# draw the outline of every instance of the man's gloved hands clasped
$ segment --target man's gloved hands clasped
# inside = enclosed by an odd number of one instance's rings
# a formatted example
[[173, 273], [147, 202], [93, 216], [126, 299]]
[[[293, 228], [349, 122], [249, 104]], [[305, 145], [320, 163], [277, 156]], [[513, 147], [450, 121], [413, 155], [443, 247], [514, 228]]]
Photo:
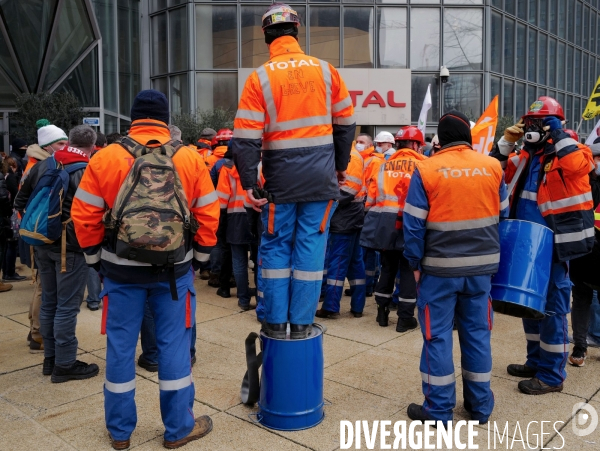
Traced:
[[551, 116], [544, 118], [543, 122], [544, 130], [548, 130], [551, 132], [558, 130], [563, 128], [561, 120], [556, 117], [552, 116]]

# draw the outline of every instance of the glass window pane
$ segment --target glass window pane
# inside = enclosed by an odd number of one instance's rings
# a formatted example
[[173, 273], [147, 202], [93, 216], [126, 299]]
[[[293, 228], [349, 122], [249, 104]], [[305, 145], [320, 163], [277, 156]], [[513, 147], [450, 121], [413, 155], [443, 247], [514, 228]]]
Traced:
[[516, 83], [516, 100], [515, 104], [516, 108], [516, 117], [520, 117], [525, 114], [528, 109], [526, 102], [526, 98], [525, 91], [526, 93], [525, 84], [521, 83]]
[[152, 74], [155, 75], [164, 74], [168, 72], [167, 58], [167, 20], [166, 13], [164, 13], [159, 15], [152, 17], [151, 21], [152, 29]]
[[439, 91], [437, 82], [434, 75], [428, 75], [412, 74], [411, 78], [412, 82], [411, 103], [411, 119], [413, 122], [417, 122], [419, 118], [423, 102], [427, 89], [428, 85], [432, 85], [430, 91], [432, 99], [432, 106], [428, 114], [428, 121], [435, 122], [439, 121]]
[[[470, 4], [475, 5], [479, 5], [483, 4], [483, 0], [444, 0], [444, 4], [466, 4], [464, 5]], [[496, 4], [501, 4], [502, 0], [494, 0], [495, 5]], [[416, 3], [413, 0], [412, 3]]]
[[559, 42], [558, 45], [557, 68], [557, 88], [563, 90], [565, 89], [565, 53], [566, 51], [564, 42]]
[[440, 66], [439, 57], [440, 9], [411, 8], [411, 15], [410, 68], [414, 70], [438, 70]]
[[529, 107], [538, 97], [536, 91], [536, 87], [531, 85], [529, 85], [527, 89], [527, 107]]
[[582, 4], [579, 0], [576, 3], [576, 8], [575, 25], [576, 29], [574, 30], [575, 38], [575, 44], [580, 46], [581, 44], [581, 35], [583, 22], [582, 15]]
[[115, 117], [109, 115], [105, 115], [104, 118], [104, 133], [107, 135], [118, 132], [119, 131], [118, 124], [118, 119]]
[[[572, 0], [568, 2], [569, 5], [567, 9], [568, 13], [567, 18], [567, 40], [573, 43], [574, 39], [574, 35], [575, 13], [576, 8], [574, 7], [573, 3], [577, 3]], [[565, 16], [560, 16], [564, 19]]]
[[563, 105], [565, 108], [565, 118], [569, 121], [569, 125], [573, 123], [572, 119], [573, 109], [573, 97], [569, 95], [566, 96], [566, 101]]
[[549, 26], [548, 30], [555, 35], [557, 32], [557, 0], [547, 0], [548, 6], [548, 18]]
[[575, 50], [574, 57], [574, 65], [569, 67], [573, 67], [573, 78], [574, 76], [573, 91], [576, 93], [581, 94], [581, 62], [582, 54], [581, 50]]
[[566, 94], [558, 92], [557, 95], [556, 99], [561, 106], [565, 107], [565, 95]]
[[525, 70], [526, 66], [526, 26], [518, 22], [517, 27], [517, 43], [516, 47], [517, 51], [516, 62], [516, 76], [522, 79], [526, 79], [526, 74]]
[[168, 78], [166, 77], [156, 79], [152, 80], [152, 89], [154, 89], [161, 92], [167, 96], [167, 99], [169, 95]]
[[132, 0], [118, 0], [117, 5], [117, 11], [119, 36], [118, 43], [119, 71], [119, 108], [122, 115], [129, 116], [133, 100], [135, 96], [140, 90], [140, 67], [139, 16], [139, 2]]
[[557, 51], [556, 47], [557, 43], [555, 38], [549, 38], [548, 63], [548, 84], [553, 87], [556, 87], [556, 62]]
[[117, 84], [117, 56], [114, 51], [116, 35], [115, 29], [116, 25], [114, 19], [114, 3], [111, 1], [105, 1], [101, 2], [97, 1], [93, 2], [95, 13], [102, 37], [103, 84], [104, 98], [104, 109], [117, 113], [117, 93], [118, 89]]
[[544, 85], [547, 83], [546, 76], [547, 54], [547, 35], [540, 32], [538, 42], [538, 53], [537, 57], [539, 61], [538, 68], [538, 76], [537, 83]]
[[579, 97], [575, 97], [574, 100], [573, 112], [574, 116], [573, 117], [573, 121], [571, 125], [567, 125], [568, 128], [577, 129], [578, 124], [582, 120], [581, 115], [583, 111], [582, 112], [581, 105], [581, 100]]
[[172, 113], [177, 114], [190, 112], [188, 78], [188, 74], [186, 74], [171, 76], [170, 79], [170, 88], [171, 92], [170, 103], [170, 109]]
[[505, 11], [510, 14], [515, 15], [515, 0], [505, 0], [504, 5], [505, 5], [504, 8]]
[[502, 59], [501, 55], [502, 47], [502, 15], [496, 12], [492, 12], [491, 35], [491, 70], [497, 72], [502, 72]]
[[237, 73], [196, 73], [197, 106], [198, 110], [212, 110], [218, 108], [222, 108], [234, 112], [236, 111], [238, 103]]
[[596, 53], [600, 52], [600, 14], [598, 14], [596, 20], [596, 30], [595, 28], [596, 34]]
[[[12, 83], [16, 85], [19, 89], [25, 90], [25, 87], [22, 86], [18, 75], [18, 72], [10, 54], [7, 43], [2, 33], [0, 33], [0, 66], [5, 72], [8, 76]], [[3, 142], [3, 137], [2, 139], [0, 134], [0, 142]], [[1, 80], [4, 82], [4, 79]]]
[[97, 47], [92, 50], [61, 84], [54, 92], [72, 92], [79, 100], [82, 107], [99, 107], [98, 58], [98, 52]]
[[[483, 10], [480, 8], [444, 8], [444, 64], [450, 69], [469, 70], [478, 70], [482, 69], [482, 40]], [[498, 42], [502, 42], [500, 38]]]
[[504, 80], [503, 95], [503, 116], [513, 116], [513, 98], [514, 82], [511, 80]]
[[395, 4], [403, 4], [407, 3], [407, 0], [376, 0], [377, 3], [384, 4], [392, 3]]
[[591, 17], [590, 16], [590, 8], [586, 6], [583, 13], [582, 39], [582, 45], [585, 49], [589, 50], [590, 46], [589, 33], [590, 35], [590, 28], [589, 26]]
[[[493, 99], [496, 95], [500, 96], [501, 92], [501, 88], [502, 80], [500, 77], [495, 76], [491, 76], [490, 79], [490, 83], [491, 93], [490, 97]], [[501, 103], [501, 98], [499, 100]]]
[[536, 83], [536, 72], [538, 59], [537, 54], [537, 32], [536, 30], [529, 28], [528, 61], [528, 80]]
[[548, 30], [548, 0], [542, 0], [539, 4], [539, 27], [545, 30]]
[[482, 110], [481, 105], [482, 79], [481, 75], [462, 74], [452, 75], [451, 81], [443, 85], [444, 101], [444, 108], [443, 112], [447, 112], [454, 108], [470, 117], [478, 118]]
[[561, 20], [557, 20], [558, 24], [558, 36], [565, 39], [566, 33], [566, 20], [565, 20], [567, 13], [566, 0], [558, 0], [558, 13], [557, 17]]
[[570, 70], [573, 66], [573, 47], [567, 45], [566, 60], [566, 68], [570, 68], [566, 71], [566, 84], [565, 88], [567, 92], [572, 92], [573, 86], [573, 74], [572, 70]]
[[528, 19], [527, 14], [527, 1], [529, 0], [517, 0], [517, 16], [521, 19], [526, 20]]
[[504, 25], [504, 74], [509, 75], [514, 75], [514, 48], [515, 40], [514, 36], [515, 28], [515, 21], [505, 16]]
[[44, 84], [44, 89], [49, 89], [65, 72], [95, 39], [91, 25], [83, 2], [76, 0], [65, 0], [60, 15], [53, 40], [52, 48], [48, 49], [50, 57], [50, 63]]
[[529, 3], [528, 20], [530, 24], [535, 25], [537, 24], [537, 0], [529, 0]]
[[151, 0], [151, 4], [150, 11], [152, 12], [167, 8], [167, 0]]
[[583, 53], [582, 60], [582, 75], [581, 90], [581, 94], [587, 95], [589, 93], [588, 89], [589, 69], [589, 56], [587, 53]]
[[335, 67], [340, 67], [340, 38], [339, 34], [340, 20], [340, 11], [339, 7], [316, 7], [312, 6], [310, 10], [310, 54], [315, 57], [326, 60]]
[[169, 64], [171, 72], [186, 70], [189, 68], [188, 60], [189, 38], [188, 32], [187, 7], [181, 8], [169, 11]]
[[435, 4], [435, 3], [439, 4], [440, 2], [440, 0], [411, 0], [410, 4]]
[[344, 25], [343, 29], [344, 43], [344, 67], [353, 68], [373, 68], [373, 7], [344, 7]]
[[[222, 6], [196, 5], [196, 22], [195, 27], [196, 49], [196, 69], [224, 68], [237, 68], [237, 27], [236, 6]], [[242, 12], [242, 23], [246, 20], [254, 22], [258, 21], [259, 37], [253, 27], [242, 28], [242, 39], [244, 43], [242, 47], [242, 53], [244, 58], [244, 50], [252, 55], [252, 52], [266, 54], [259, 63], [249, 67], [255, 67], [265, 62], [268, 57], [268, 51], [260, 25], [264, 7], [243, 7]]]
[[377, 18], [378, 28], [378, 67], [384, 68], [388, 67], [407, 68], [407, 12], [406, 8], [378, 8]]
[[503, 4], [503, 0], [492, 0], [492, 6], [496, 7], [497, 8], [502, 9]]

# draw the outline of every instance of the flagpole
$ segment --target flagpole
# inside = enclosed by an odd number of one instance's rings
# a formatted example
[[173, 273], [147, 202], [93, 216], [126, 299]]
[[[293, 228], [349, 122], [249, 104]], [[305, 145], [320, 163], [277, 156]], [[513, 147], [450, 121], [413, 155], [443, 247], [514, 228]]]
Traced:
[[575, 133], [578, 135], [581, 124], [582, 124], [583, 120], [580, 120], [578, 124], [578, 125], [577, 129]]

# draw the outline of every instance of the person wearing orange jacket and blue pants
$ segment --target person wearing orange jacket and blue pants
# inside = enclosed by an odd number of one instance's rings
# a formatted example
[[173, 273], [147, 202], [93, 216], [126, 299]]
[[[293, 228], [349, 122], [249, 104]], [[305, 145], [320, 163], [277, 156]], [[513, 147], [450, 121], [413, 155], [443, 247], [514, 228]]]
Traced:
[[[127, 449], [130, 445], [130, 438], [137, 421], [135, 401], [135, 353], [145, 307], [147, 302], [153, 312], [158, 350], [158, 378], [161, 413], [165, 428], [164, 447], [177, 448], [202, 437], [212, 431], [212, 422], [208, 416], [194, 418], [193, 407], [195, 390], [191, 373], [190, 347], [196, 308], [193, 265], [198, 266], [200, 261], [208, 261], [211, 248], [215, 245], [219, 214], [219, 203], [206, 166], [200, 155], [193, 149], [183, 146], [177, 148], [172, 160], [187, 201], [189, 210], [200, 226], [192, 238], [185, 240], [185, 258], [172, 266], [162, 266], [118, 257], [115, 242], [105, 238], [104, 214], [114, 206], [119, 192], [136, 159], [124, 143], [114, 143], [96, 154], [87, 167], [73, 201], [72, 216], [78, 241], [84, 252], [87, 264], [97, 268], [104, 279], [102, 328], [107, 335], [106, 370], [104, 388], [105, 421], [114, 449]], [[148, 147], [156, 147], [170, 143], [168, 100], [163, 94], [153, 89], [139, 92], [134, 100], [131, 110], [132, 125], [127, 139]]]
[[494, 407], [494, 397], [490, 386], [492, 365], [491, 340], [493, 313], [490, 299], [491, 275], [497, 272], [500, 258], [499, 221], [508, 215], [508, 197], [501, 166], [497, 160], [473, 151], [469, 120], [464, 114], [453, 110], [443, 116], [437, 126], [441, 150], [432, 157], [418, 163], [412, 176], [403, 212], [404, 254], [414, 272], [418, 284], [417, 307], [424, 341], [421, 356], [420, 369], [425, 400], [422, 405], [411, 403], [406, 411], [412, 420], [452, 421], [456, 401], [455, 372], [452, 354], [452, 323], [456, 322], [460, 342], [464, 405], [472, 420], [486, 423]]
[[[561, 125], [565, 118], [561, 105], [554, 98], [542, 96], [530, 106], [529, 110], [519, 123], [508, 128], [490, 154], [501, 162], [505, 169], [507, 183], [514, 183], [515, 189], [511, 195], [510, 218], [534, 222], [550, 228], [554, 233], [553, 262], [545, 309], [554, 313], [540, 320], [522, 319], [527, 345], [527, 358], [525, 364], [509, 364], [506, 371], [512, 376], [526, 378], [518, 383], [519, 390], [525, 394], [536, 395], [562, 391], [567, 374], [565, 370], [569, 348], [567, 315], [570, 311], [571, 283], [569, 276], [568, 261], [589, 253], [593, 248], [595, 232], [594, 227], [593, 199], [588, 175], [595, 167], [590, 149], [571, 138]], [[519, 154], [513, 154], [515, 142], [524, 136], [524, 146]]]
[[[339, 187], [345, 180], [355, 128], [352, 100], [340, 75], [330, 63], [304, 54], [297, 40], [300, 17], [289, 5], [275, 3], [268, 8], [262, 19], [263, 30], [271, 58], [249, 76], [242, 92], [234, 124], [232, 148], [241, 183], [255, 209], [259, 210], [269, 202], [262, 212], [263, 232], [259, 254], [259, 266], [261, 273], [258, 290], [264, 297], [264, 313], [263, 332], [272, 338], [285, 339], [288, 321], [291, 339], [304, 339], [310, 334], [319, 299], [329, 222], [339, 196]], [[265, 189], [260, 192], [257, 186], [258, 166], [262, 156]]]

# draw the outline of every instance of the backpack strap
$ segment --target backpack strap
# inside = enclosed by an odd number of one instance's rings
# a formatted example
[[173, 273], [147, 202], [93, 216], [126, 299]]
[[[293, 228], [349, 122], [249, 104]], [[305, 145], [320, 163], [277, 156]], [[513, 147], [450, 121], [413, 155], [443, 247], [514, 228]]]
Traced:
[[87, 168], [88, 163], [86, 162], [77, 162], [79, 163], [75, 163], [71, 164], [64, 168], [65, 171], [69, 174], [71, 174], [78, 170]]
[[172, 140], [162, 145], [159, 140], [150, 140], [145, 145], [138, 142], [129, 137], [123, 137], [118, 143], [135, 158], [142, 156], [150, 152], [154, 151], [155, 147], [150, 147], [147, 145], [155, 143], [160, 146], [162, 153], [172, 158], [179, 149], [184, 146], [180, 140]]
[[58, 168], [58, 164], [54, 157], [55, 156], [51, 156], [46, 159], [47, 169], [49, 170], [53, 170]]

